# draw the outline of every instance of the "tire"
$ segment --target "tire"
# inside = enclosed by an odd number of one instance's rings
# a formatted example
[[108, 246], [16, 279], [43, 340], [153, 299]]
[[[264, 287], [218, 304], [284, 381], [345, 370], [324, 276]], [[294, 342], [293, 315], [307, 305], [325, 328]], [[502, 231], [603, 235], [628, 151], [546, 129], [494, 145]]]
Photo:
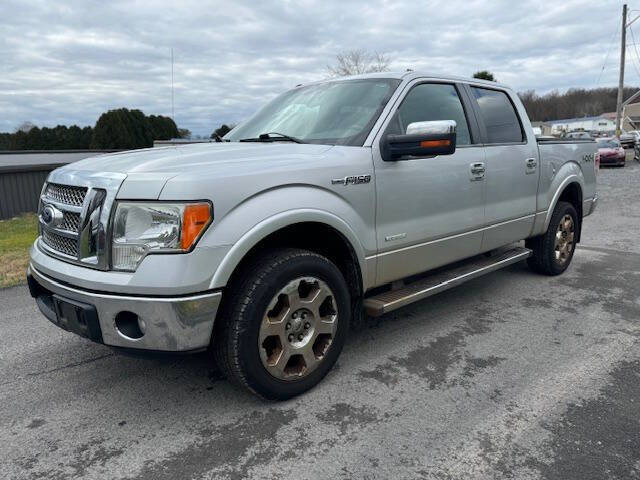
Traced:
[[221, 323], [216, 330], [213, 341], [214, 354], [220, 369], [232, 383], [269, 400], [284, 400], [303, 393], [318, 384], [334, 365], [344, 345], [349, 328], [351, 313], [351, 300], [347, 284], [339, 269], [325, 257], [310, 251], [287, 248], [267, 251], [227, 288], [230, 296], [222, 308]]
[[[527, 259], [528, 266], [535, 272], [552, 276], [561, 274], [566, 270], [571, 262], [575, 250], [579, 221], [577, 213], [572, 204], [561, 201], [555, 206], [547, 231], [542, 235], [526, 240], [526, 247], [533, 251], [533, 255]], [[571, 226], [567, 229], [565, 221], [570, 218]], [[556, 235], [562, 236], [556, 242]], [[566, 227], [561, 227], [561, 221]], [[570, 233], [565, 234], [568, 229]]]

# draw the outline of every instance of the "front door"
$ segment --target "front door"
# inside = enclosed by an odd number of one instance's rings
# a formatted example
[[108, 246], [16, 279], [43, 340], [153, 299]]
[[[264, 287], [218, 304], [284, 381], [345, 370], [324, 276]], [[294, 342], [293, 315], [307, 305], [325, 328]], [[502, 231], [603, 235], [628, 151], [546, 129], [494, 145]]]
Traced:
[[397, 161], [386, 162], [380, 157], [379, 137], [373, 145], [376, 190], [376, 230], [378, 250], [378, 264], [377, 284], [379, 285], [477, 254], [481, 250], [482, 230], [484, 223], [484, 150], [476, 138], [476, 125], [469, 122], [473, 114], [465, 111], [458, 86], [447, 83], [421, 83], [417, 81], [410, 89], [391, 118], [381, 135], [405, 133], [410, 123], [435, 120], [455, 120], [457, 124], [457, 147], [454, 154], [421, 158], [413, 157]]

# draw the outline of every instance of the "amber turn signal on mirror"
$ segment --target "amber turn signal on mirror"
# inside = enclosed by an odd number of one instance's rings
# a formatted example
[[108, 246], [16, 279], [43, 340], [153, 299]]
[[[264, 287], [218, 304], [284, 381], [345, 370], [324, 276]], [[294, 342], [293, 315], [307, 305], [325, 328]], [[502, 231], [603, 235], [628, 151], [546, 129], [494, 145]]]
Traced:
[[431, 148], [448, 147], [451, 145], [451, 141], [447, 139], [445, 140], [430, 140], [422, 141], [419, 145], [423, 148]]

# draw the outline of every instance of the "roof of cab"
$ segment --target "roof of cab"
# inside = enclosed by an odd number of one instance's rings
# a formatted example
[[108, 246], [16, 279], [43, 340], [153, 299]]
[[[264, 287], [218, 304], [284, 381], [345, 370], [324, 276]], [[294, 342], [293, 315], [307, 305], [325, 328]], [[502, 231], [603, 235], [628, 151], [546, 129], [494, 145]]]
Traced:
[[412, 80], [417, 78], [421, 78], [479, 84], [506, 89], [510, 89], [506, 85], [496, 82], [474, 78], [446, 75], [415, 71], [404, 71], [402, 72], [383, 72], [369, 73], [343, 77], [335, 77], [326, 79], [316, 82], [310, 82], [299, 86], [309, 85], [315, 83], [321, 83], [340, 80], [362, 79], [389, 78], [401, 80]]

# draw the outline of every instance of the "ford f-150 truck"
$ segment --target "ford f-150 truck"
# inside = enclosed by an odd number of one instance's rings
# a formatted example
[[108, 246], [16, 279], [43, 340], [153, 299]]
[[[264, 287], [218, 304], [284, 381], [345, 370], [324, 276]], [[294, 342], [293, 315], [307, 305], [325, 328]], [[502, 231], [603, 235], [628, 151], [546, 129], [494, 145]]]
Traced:
[[174, 352], [210, 350], [229, 380], [267, 399], [288, 399], [316, 385], [333, 366], [343, 347], [350, 323], [364, 314], [380, 315], [525, 258], [535, 272], [557, 276], [569, 266], [580, 238], [584, 218], [596, 208], [597, 145], [593, 140], [537, 140], [519, 98], [510, 88], [491, 82], [407, 72], [373, 74], [301, 85], [277, 97], [218, 142], [148, 149], [93, 157], [52, 171], [43, 188], [39, 211], [40, 235], [32, 246], [28, 278], [31, 293], [44, 315], [59, 327], [114, 348]]

